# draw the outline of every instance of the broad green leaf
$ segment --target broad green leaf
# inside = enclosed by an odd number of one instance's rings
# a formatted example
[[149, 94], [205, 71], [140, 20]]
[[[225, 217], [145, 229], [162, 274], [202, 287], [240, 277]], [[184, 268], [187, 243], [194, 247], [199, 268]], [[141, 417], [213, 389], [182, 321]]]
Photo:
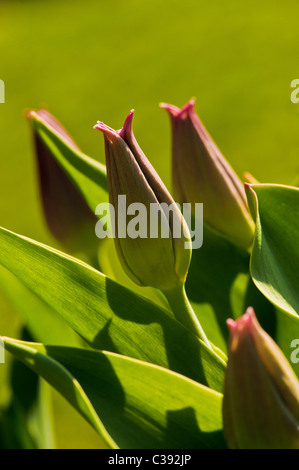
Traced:
[[[260, 291], [278, 308], [276, 316], [276, 334], [278, 343], [288, 358], [292, 352], [290, 344], [293, 339], [299, 338], [299, 247], [298, 243], [299, 239], [299, 189], [292, 187], [277, 185], [262, 184], [247, 186], [247, 193], [252, 213], [256, 218], [256, 233], [251, 258], [251, 274], [254, 282]], [[299, 365], [294, 365], [294, 369], [299, 373]]]
[[[249, 254], [237, 247], [208, 228], [204, 225], [203, 244], [201, 248], [193, 250], [191, 264], [187, 278], [186, 289], [189, 299], [200, 322], [209, 339], [223, 351], [227, 352], [228, 332], [226, 322], [227, 318], [237, 318], [245, 312], [248, 306], [253, 306], [258, 313], [273, 311], [272, 305], [266, 301], [256, 288], [251, 285], [249, 270]], [[266, 325], [262, 320], [263, 326], [269, 326], [268, 330], [273, 331], [273, 325]]]
[[256, 234], [251, 259], [251, 272], [255, 283], [270, 300], [280, 308], [298, 316], [299, 308], [299, 292], [298, 288], [299, 274], [299, 219], [298, 215], [299, 205], [299, 188], [276, 185], [252, 185], [252, 191], [247, 190], [253, 214], [256, 214]]
[[[38, 401], [38, 385], [39, 379], [35, 373], [14, 357], [8, 358], [6, 353], [5, 360], [6, 364], [9, 358], [11, 363], [9, 370], [9, 380], [11, 391], [9, 399], [0, 409], [0, 448], [21, 448], [30, 449], [39, 447], [39, 436], [32, 433], [30, 422], [31, 417], [36, 408]], [[31, 341], [32, 339], [24, 328], [20, 335], [23, 341]], [[1, 368], [4, 366], [1, 363]]]
[[94, 351], [72, 348], [45, 346], [41, 344], [20, 342], [9, 338], [3, 338], [7, 349], [48, 381], [76, 405], [72, 395], [67, 396], [65, 391], [69, 389], [63, 383], [62, 369], [72, 375], [86, 394], [105, 427], [120, 448], [221, 448], [225, 447], [222, 431], [222, 418], [221, 413], [222, 395], [187, 378], [162, 368], [113, 353]]
[[242, 314], [239, 307], [242, 302], [242, 291], [246, 292], [248, 277], [249, 255], [237, 248], [229, 242], [213, 232], [204, 226], [203, 239], [203, 244], [201, 248], [193, 250], [191, 264], [187, 278], [186, 287], [187, 294], [205, 332], [210, 340], [223, 351], [227, 350], [228, 331], [226, 324], [226, 319], [230, 317], [234, 317]]
[[54, 345], [73, 346], [82, 346], [82, 340], [66, 323], [59, 315], [44, 302], [32, 292], [17, 278], [6, 269], [0, 266], [0, 289], [16, 311], [21, 317], [32, 336], [34, 340]]
[[[101, 436], [108, 447], [115, 449], [116, 445], [109, 435], [106, 430], [94, 409], [88, 397], [77, 380], [70, 371], [66, 369], [63, 365], [47, 355], [38, 353], [42, 350], [42, 344], [38, 350], [34, 347], [39, 343], [24, 342], [3, 337], [1, 337], [6, 350], [10, 352], [18, 359], [35, 371], [39, 375], [44, 378], [68, 400], [76, 409], [94, 428]], [[53, 346], [53, 348], [61, 348]]]
[[[2, 414], [4, 422], [3, 426], [7, 425], [6, 417], [11, 417], [10, 430], [6, 433], [3, 428], [3, 433], [7, 434], [7, 438], [0, 437], [0, 441], [2, 440], [7, 442], [8, 448], [14, 447], [25, 448], [54, 448], [54, 430], [51, 417], [52, 405], [51, 394], [49, 385], [40, 378], [30, 369], [14, 357], [11, 362], [10, 373], [11, 395], [9, 402], [2, 408]], [[25, 327], [21, 333], [22, 341], [32, 341], [32, 338]]]
[[93, 348], [109, 350], [168, 368], [194, 379], [221, 392], [225, 365], [224, 361], [211, 351], [195, 336], [179, 323], [165, 310], [106, 277], [102, 274], [84, 263], [53, 249], [0, 228], [0, 263], [20, 279], [23, 283], [63, 317], [75, 331], [79, 333]]

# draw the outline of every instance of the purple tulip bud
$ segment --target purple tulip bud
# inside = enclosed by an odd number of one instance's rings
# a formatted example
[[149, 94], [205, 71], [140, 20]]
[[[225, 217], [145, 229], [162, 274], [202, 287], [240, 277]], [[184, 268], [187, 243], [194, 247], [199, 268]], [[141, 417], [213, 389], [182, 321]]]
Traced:
[[203, 203], [203, 211], [204, 221], [211, 227], [240, 247], [247, 249], [251, 244], [253, 239], [254, 225], [248, 207], [244, 189], [240, 180], [219, 150], [196, 114], [194, 106], [194, 98], [181, 109], [175, 106], [163, 103], [160, 106], [168, 111], [171, 119], [172, 127], [172, 157], [173, 161], [172, 168], [174, 196], [178, 202]]
[[66, 173], [59, 164], [53, 153], [55, 146], [53, 146], [51, 140], [43, 131], [48, 128], [55, 136], [66, 144], [67, 151], [77, 151], [80, 149], [61, 124], [45, 109], [31, 110], [26, 114], [33, 129], [34, 142], [38, 166], [38, 173], [41, 196], [44, 214], [49, 229], [56, 239], [66, 247], [69, 251], [79, 251], [90, 252], [94, 251], [97, 241], [94, 231], [95, 224], [97, 219], [90, 209], [80, 193]]
[[[116, 131], [100, 122], [94, 127], [104, 133], [108, 185], [110, 204], [114, 207], [116, 216], [115, 225], [115, 242], [118, 255], [125, 271], [139, 285], [150, 286], [166, 291], [185, 281], [191, 257], [190, 240], [189, 230], [180, 211], [160, 178], [141, 150], [133, 134], [132, 126], [133, 112], [131, 110], [121, 130]], [[126, 233], [120, 233], [125, 229], [130, 227], [121, 227], [126, 216], [129, 206], [136, 203], [141, 203], [146, 210], [146, 213], [138, 212], [140, 224], [140, 232], [147, 232], [132, 238]], [[168, 234], [166, 238], [161, 237], [160, 225], [157, 237], [152, 237], [150, 230], [152, 229], [150, 217], [151, 206], [155, 206], [160, 212], [161, 220], [165, 228], [166, 223]], [[181, 237], [175, 238], [173, 232], [175, 226], [181, 229]], [[118, 196], [125, 197], [125, 201], [122, 207]], [[165, 205], [170, 206], [174, 209], [167, 214]], [[134, 219], [129, 217], [129, 223], [134, 223]]]
[[228, 359], [224, 390], [223, 409], [224, 430], [229, 447], [245, 449], [252, 448], [288, 448], [299, 449], [299, 382], [287, 360], [277, 345], [258, 323], [253, 308], [248, 308], [245, 314], [236, 321], [228, 320], [230, 335]]

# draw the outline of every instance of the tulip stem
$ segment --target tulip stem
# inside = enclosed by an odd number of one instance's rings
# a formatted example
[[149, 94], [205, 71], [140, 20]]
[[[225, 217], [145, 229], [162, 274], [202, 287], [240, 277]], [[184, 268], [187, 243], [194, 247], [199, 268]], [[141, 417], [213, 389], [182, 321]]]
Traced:
[[213, 351], [213, 349], [199, 321], [196, 316], [187, 296], [186, 293], [184, 284], [179, 284], [173, 290], [163, 291], [174, 314], [176, 319], [180, 322], [197, 336]]

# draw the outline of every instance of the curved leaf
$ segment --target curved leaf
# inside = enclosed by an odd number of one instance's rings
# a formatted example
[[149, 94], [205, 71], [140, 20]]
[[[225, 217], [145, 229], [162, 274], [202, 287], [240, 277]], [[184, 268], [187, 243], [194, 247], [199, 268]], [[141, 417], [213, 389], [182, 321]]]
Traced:
[[255, 283], [264, 294], [278, 307], [291, 313], [297, 315], [299, 311], [299, 292], [298, 288], [299, 274], [299, 219], [298, 215], [299, 205], [299, 189], [285, 186], [261, 184], [251, 186], [252, 190], [247, 185], [247, 191], [252, 211], [256, 218], [256, 232], [251, 259], [251, 273]]
[[35, 343], [24, 342], [3, 337], [1, 337], [6, 349], [46, 380], [66, 398], [74, 407], [94, 428], [101, 436], [108, 447], [112, 448], [116, 448], [117, 446], [104, 427], [82, 387], [76, 378], [60, 363], [51, 357], [45, 354], [40, 353], [44, 351], [42, 345]]
[[123, 448], [224, 448], [225, 444], [222, 432], [222, 418], [221, 413], [222, 395], [180, 375], [159, 367], [112, 353], [61, 347], [52, 347], [34, 343], [24, 343], [4, 337], [5, 346], [8, 350], [56, 387], [78, 410], [78, 405], [74, 397], [74, 392], [68, 383], [64, 384], [68, 374], [73, 376], [72, 385], [78, 382], [86, 394], [105, 427], [118, 445]]
[[34, 340], [54, 345], [67, 346], [82, 346], [82, 339], [66, 323], [59, 315], [44, 302], [32, 292], [17, 278], [10, 272], [0, 265], [0, 289], [15, 310], [21, 317]]
[[[277, 342], [288, 358], [291, 353], [291, 341], [295, 338], [299, 338], [299, 244], [299, 219], [298, 215], [299, 207], [299, 189], [293, 187], [278, 185], [261, 184], [257, 185], [247, 186], [247, 195], [252, 213], [256, 218], [256, 233], [251, 258], [251, 274], [254, 282], [258, 288], [278, 309], [276, 316], [276, 332]], [[299, 375], [299, 365], [294, 365], [295, 370]]]
[[186, 289], [189, 299], [202, 326], [209, 339], [223, 351], [227, 352], [228, 332], [226, 322], [228, 318], [236, 319], [242, 315], [250, 305], [254, 307], [264, 328], [271, 334], [274, 329], [273, 321], [268, 321], [275, 308], [264, 297], [252, 283], [249, 271], [249, 253], [237, 247], [204, 225], [203, 236], [203, 246], [199, 249], [193, 250], [191, 264], [187, 278]]
[[211, 230], [208, 227], [204, 226], [202, 247], [192, 252], [192, 256], [191, 263], [186, 283], [186, 292], [194, 310], [205, 332], [210, 340], [223, 351], [227, 351], [228, 331], [226, 323], [227, 318], [234, 318], [243, 314], [245, 310], [243, 304], [248, 282], [249, 272], [249, 257], [248, 253], [240, 249]]
[[4, 229], [0, 229], [0, 263], [18, 277], [24, 284], [61, 315], [69, 324], [76, 331], [94, 348], [109, 350], [169, 368], [192, 378], [221, 392], [225, 365], [224, 361], [214, 354], [196, 337], [160, 307], [111, 280], [86, 264], [62, 253]]

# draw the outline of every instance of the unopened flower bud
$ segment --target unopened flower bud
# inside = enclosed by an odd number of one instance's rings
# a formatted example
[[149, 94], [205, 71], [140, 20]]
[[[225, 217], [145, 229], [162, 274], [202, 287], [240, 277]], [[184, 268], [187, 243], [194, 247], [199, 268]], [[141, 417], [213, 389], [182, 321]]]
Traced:
[[172, 169], [174, 196], [180, 204], [186, 202], [193, 203], [203, 203], [203, 213], [204, 221], [211, 227], [240, 247], [247, 249], [251, 244], [253, 239], [254, 225], [248, 207], [244, 189], [240, 180], [219, 150], [196, 114], [194, 106], [193, 99], [181, 109], [175, 106], [163, 103], [160, 105], [169, 112], [172, 125]]
[[244, 449], [262, 448], [267, 449], [277, 449], [282, 448], [299, 449], [299, 382], [287, 360], [277, 345], [259, 324], [252, 308], [248, 308], [245, 314], [236, 321], [228, 320], [230, 331], [228, 362], [225, 380], [223, 406], [223, 412], [224, 430], [229, 447]]
[[74, 184], [58, 162], [54, 154], [56, 148], [51, 139], [51, 135], [65, 143], [66, 148], [70, 151], [80, 151], [78, 146], [60, 123], [45, 109], [31, 110], [26, 114], [33, 129], [34, 142], [38, 166], [39, 183], [44, 214], [49, 229], [56, 239], [66, 247], [69, 251], [79, 251], [90, 252], [95, 251], [97, 240], [94, 233], [94, 227], [97, 219], [88, 206], [86, 202]]
[[[189, 231], [186, 223], [180, 211], [160, 178], [141, 150], [133, 134], [132, 128], [133, 110], [128, 116], [121, 130], [116, 131], [99, 121], [95, 127], [104, 134], [109, 196], [110, 203], [115, 211], [115, 242], [118, 255], [125, 271], [139, 285], [150, 286], [166, 291], [179, 284], [184, 283], [190, 262], [191, 252], [191, 244]], [[159, 212], [159, 229], [153, 233], [154, 214], [155, 210]], [[130, 226], [139, 229], [135, 236], [129, 233]], [[179, 228], [180, 236], [174, 236], [174, 230]], [[162, 236], [162, 226], [167, 233]], [[127, 233], [122, 233], [124, 227]], [[128, 214], [128, 223], [125, 222]], [[141, 203], [136, 206], [131, 205]]]

